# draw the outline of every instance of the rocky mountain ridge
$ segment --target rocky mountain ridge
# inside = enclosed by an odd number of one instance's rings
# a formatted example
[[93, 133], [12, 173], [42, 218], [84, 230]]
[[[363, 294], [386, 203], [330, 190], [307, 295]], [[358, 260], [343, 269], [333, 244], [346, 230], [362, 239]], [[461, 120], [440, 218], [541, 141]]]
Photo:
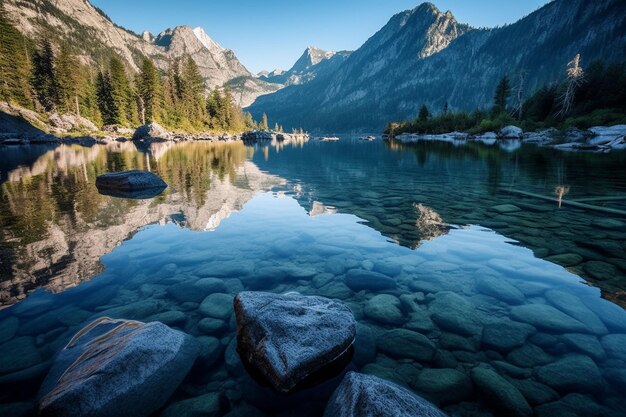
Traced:
[[327, 131], [382, 130], [388, 121], [415, 118], [422, 104], [427, 104], [433, 113], [440, 113], [447, 102], [450, 110], [472, 110], [476, 108], [488, 108], [491, 104], [496, 84], [506, 74], [516, 81], [520, 71], [525, 70], [525, 92], [530, 94], [540, 86], [563, 79], [568, 62], [579, 52], [586, 66], [596, 59], [612, 62], [624, 60], [626, 45], [626, 12], [619, 0], [602, 0], [591, 2], [583, 0], [555, 0], [513, 24], [495, 29], [476, 29], [459, 23], [450, 12], [441, 12], [434, 5], [427, 3], [396, 15], [377, 33], [335, 70], [306, 84], [286, 88], [274, 94], [259, 97], [249, 109], [255, 117], [264, 112], [288, 128], [294, 126]]

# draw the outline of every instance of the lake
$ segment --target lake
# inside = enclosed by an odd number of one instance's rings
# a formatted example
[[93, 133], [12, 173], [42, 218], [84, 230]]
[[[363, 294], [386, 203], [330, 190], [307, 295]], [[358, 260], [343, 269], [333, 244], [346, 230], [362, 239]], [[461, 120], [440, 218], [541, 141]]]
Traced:
[[[338, 142], [309, 142], [245, 145], [241, 143], [157, 143], [139, 146], [127, 141], [89, 147], [74, 145], [6, 147], [0, 157], [0, 306], [0, 415], [31, 415], [39, 388], [54, 356], [85, 325], [102, 316], [164, 323], [198, 338], [203, 353], [169, 403], [197, 397], [210, 403], [215, 415], [321, 416], [326, 402], [343, 374], [288, 396], [277, 394], [245, 370], [236, 351], [236, 325], [230, 303], [209, 317], [198, 309], [204, 298], [216, 293], [231, 297], [244, 290], [322, 295], [348, 304], [358, 322], [353, 355], [345, 369], [376, 375], [408, 388], [439, 405], [450, 416], [523, 416], [528, 403], [536, 416], [626, 416], [626, 177], [626, 154], [567, 153], [510, 142], [483, 144], [364, 142], [346, 135]], [[120, 199], [99, 194], [94, 184], [97, 174], [137, 168], [155, 172], [170, 185], [159, 197], [142, 200]], [[396, 281], [394, 290], [353, 289], [345, 278], [356, 270], [361, 274], [381, 274]], [[427, 337], [436, 352], [432, 358], [418, 361], [409, 343], [416, 332]]]

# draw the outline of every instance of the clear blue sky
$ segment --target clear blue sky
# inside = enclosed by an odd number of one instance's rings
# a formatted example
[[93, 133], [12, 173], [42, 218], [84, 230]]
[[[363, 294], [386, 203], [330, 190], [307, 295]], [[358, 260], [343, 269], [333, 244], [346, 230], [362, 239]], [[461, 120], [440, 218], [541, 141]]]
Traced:
[[[409, 0], [189, 0], [91, 0], [93, 4], [105, 11], [115, 23], [139, 33], [146, 29], [155, 34], [167, 28], [179, 25], [202, 26], [212, 38], [225, 47], [233, 50], [242, 63], [253, 72], [277, 68], [288, 69], [310, 44], [326, 50], [356, 49], [385, 24], [395, 13], [416, 7], [421, 1]], [[514, 22], [545, 4], [549, 0], [431, 0], [442, 11], [451, 10], [459, 22], [488, 27]]]

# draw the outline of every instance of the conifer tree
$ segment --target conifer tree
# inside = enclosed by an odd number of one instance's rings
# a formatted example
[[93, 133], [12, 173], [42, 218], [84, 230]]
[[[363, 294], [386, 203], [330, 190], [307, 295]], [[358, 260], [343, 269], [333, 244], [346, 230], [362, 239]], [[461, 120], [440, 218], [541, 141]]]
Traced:
[[118, 123], [120, 119], [120, 110], [117, 106], [112, 96], [112, 90], [109, 75], [101, 71], [98, 73], [96, 86], [97, 94], [97, 99], [99, 110], [102, 116], [102, 120], [104, 125], [114, 124]]
[[8, 20], [2, 3], [0, 0], [0, 100], [11, 102], [28, 107], [32, 107], [32, 97], [30, 83], [31, 72], [29, 54], [27, 47], [27, 41], [18, 30], [14, 28]]
[[500, 81], [497, 85], [494, 98], [494, 102], [493, 113], [496, 114], [506, 111], [507, 104], [510, 93], [510, 83], [508, 77], [505, 75]]
[[428, 108], [425, 104], [423, 104], [420, 109], [418, 116], [419, 121], [423, 122], [427, 121], [430, 117], [430, 112]]
[[80, 116], [79, 96], [84, 88], [82, 73], [83, 69], [77, 59], [72, 55], [68, 44], [63, 42], [60, 47], [58, 57], [56, 60], [55, 70], [57, 82], [59, 105], [59, 111], [66, 113], [74, 113]]
[[54, 54], [52, 46], [49, 40], [44, 39], [34, 53], [33, 60], [33, 70], [32, 83], [39, 102], [46, 111], [53, 111], [59, 102], [58, 93], [58, 87], [54, 65]]
[[204, 81], [199, 71], [197, 64], [191, 57], [187, 57], [181, 70], [180, 79], [180, 97], [182, 106], [182, 112], [190, 124], [195, 127], [200, 127], [205, 118], [205, 108], [203, 94], [204, 96]]
[[267, 131], [269, 130], [268, 123], [268, 119], [266, 113], [263, 113], [262, 118], [262, 119], [259, 125], [259, 129], [263, 131]]
[[150, 123], [160, 118], [158, 117], [159, 110], [162, 106], [162, 96], [161, 79], [158, 70], [152, 61], [148, 58], [144, 58], [140, 72], [137, 79], [137, 88], [138, 98], [142, 123]]

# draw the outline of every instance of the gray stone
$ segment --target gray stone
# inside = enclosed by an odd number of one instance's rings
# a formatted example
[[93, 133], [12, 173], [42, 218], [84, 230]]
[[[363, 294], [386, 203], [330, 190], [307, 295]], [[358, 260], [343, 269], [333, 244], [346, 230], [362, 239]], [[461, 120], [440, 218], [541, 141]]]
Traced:
[[491, 210], [495, 211], [500, 214], [504, 214], [518, 212], [522, 210], [518, 207], [514, 205], [510, 204], [501, 204], [503, 205], [499, 205], [491, 207]]
[[599, 340], [594, 335], [573, 333], [571, 334], [564, 334], [561, 339], [568, 347], [592, 358], [597, 361], [601, 361], [607, 356]]
[[250, 292], [242, 292], [235, 297], [235, 311], [237, 322], [238, 349], [242, 358], [257, 368], [279, 392], [289, 392], [306, 377], [330, 363], [348, 350], [354, 341], [356, 333], [356, 324], [351, 311], [345, 304], [322, 297], [293, 294], [282, 295], [278, 294]]
[[559, 397], [558, 393], [549, 387], [538, 382], [528, 379], [515, 379], [510, 381], [522, 394], [528, 401], [530, 405], [536, 406], [557, 400]]
[[181, 303], [188, 302], [201, 303], [211, 291], [205, 291], [205, 290], [187, 282], [182, 282], [167, 287], [167, 292], [170, 297], [176, 300]]
[[141, 126], [136, 129], [133, 135], [133, 140], [139, 140], [155, 138], [160, 139], [167, 139], [170, 137], [170, 133], [166, 129], [156, 122], [152, 122]]
[[399, 386], [375, 376], [360, 374], [353, 372], [348, 372], [328, 402], [323, 417], [446, 417], [446, 415], [435, 406], [422, 398]]
[[485, 367], [474, 367], [471, 372], [471, 377], [475, 386], [495, 410], [501, 412], [505, 415], [513, 417], [529, 417], [533, 415], [532, 409], [525, 398], [516, 387], [492, 370]]
[[150, 172], [137, 170], [132, 170], [130, 171], [118, 172], [100, 175], [96, 179], [96, 186], [99, 191], [108, 190], [120, 192], [130, 192], [146, 190], [158, 189], [162, 190], [166, 188], [167, 184], [155, 174]]
[[192, 285], [205, 294], [214, 293], [221, 293], [228, 292], [227, 289], [226, 284], [223, 279], [215, 278], [201, 278]]
[[183, 326], [187, 319], [187, 315], [181, 311], [173, 310], [164, 312], [151, 316], [146, 319], [146, 322], [158, 321], [168, 326]]
[[145, 324], [139, 322], [102, 318], [90, 324], [77, 333], [57, 356], [49, 373], [41, 387], [39, 395], [39, 411], [45, 415], [127, 416], [131, 415], [146, 416], [162, 407], [190, 370], [198, 354], [198, 346], [193, 338], [157, 322]]
[[11, 316], [1, 321], [0, 322], [0, 344], [14, 337], [18, 329], [19, 325], [19, 320], [16, 316]]
[[545, 259], [549, 261], [566, 267], [576, 266], [581, 263], [585, 259], [581, 255], [574, 253], [565, 253], [567, 254], [562, 254], [550, 256]]
[[204, 318], [198, 322], [198, 329], [204, 333], [211, 334], [219, 332], [227, 327], [227, 324], [223, 320], [212, 318]]
[[593, 393], [602, 391], [603, 387], [603, 378], [597, 366], [589, 357], [581, 355], [571, 355], [552, 363], [551, 363], [540, 368], [537, 373], [539, 381], [561, 392], [572, 392]]
[[489, 349], [494, 349], [501, 352], [507, 352], [515, 348], [524, 344], [529, 336], [535, 333], [536, 329], [532, 326], [527, 324], [519, 323], [508, 320], [505, 320], [491, 324], [487, 324], [483, 329], [482, 336], [482, 344]]
[[511, 139], [521, 139], [523, 135], [523, 130], [520, 128], [516, 126], [512, 125], [510, 125], [503, 127], [499, 132], [499, 136], [500, 138]]
[[517, 366], [528, 368], [532, 368], [536, 366], [543, 365], [551, 362], [554, 359], [539, 347], [535, 345], [528, 343], [514, 350], [507, 355], [507, 361]]
[[488, 276], [482, 276], [477, 279], [477, 290], [482, 293], [488, 295], [505, 302], [514, 305], [523, 303], [525, 299], [524, 294], [518, 289], [506, 281], [505, 279], [487, 275]]
[[511, 317], [515, 320], [533, 325], [538, 328], [550, 331], [563, 333], [580, 332], [587, 332], [587, 327], [583, 323], [550, 306], [541, 304], [528, 304], [526, 305], [518, 306], [511, 309]]
[[432, 341], [425, 336], [419, 333], [404, 329], [394, 329], [381, 334], [377, 339], [377, 346], [379, 350], [391, 356], [398, 358], [407, 358], [414, 359], [418, 361], [430, 361], [435, 358], [436, 348]]
[[626, 334], [611, 334], [603, 337], [601, 340], [602, 345], [606, 351], [607, 355], [610, 357], [626, 361]]
[[374, 361], [376, 357], [376, 340], [370, 327], [357, 322], [356, 329], [356, 336], [354, 346], [355, 353], [354, 354], [353, 360], [357, 365], [361, 366]]
[[421, 371], [415, 380], [409, 381], [410, 385], [417, 393], [441, 404], [457, 403], [466, 399], [472, 394], [472, 383], [467, 375], [454, 369], [433, 369], [429, 368]]
[[367, 302], [364, 308], [364, 312], [365, 316], [373, 320], [386, 324], [397, 325], [403, 323], [406, 319], [400, 309], [401, 302], [397, 297], [385, 294], [376, 295]]
[[[594, 278], [602, 281], [607, 280], [613, 279], [617, 274], [617, 269], [615, 266], [605, 262], [599, 261], [589, 261], [585, 263], [583, 268], [586, 273], [590, 275]], [[623, 249], [619, 248], [618, 250], [623, 254]], [[618, 254], [611, 253], [611, 255], [616, 255]]]
[[350, 269], [345, 276], [344, 281], [347, 286], [354, 291], [368, 290], [371, 291], [379, 291], [394, 288], [396, 287], [396, 281], [389, 277], [380, 273], [370, 271], [362, 269]]
[[167, 407], [160, 415], [162, 417], [218, 417], [222, 408], [219, 393], [210, 393], [174, 403]]
[[233, 312], [233, 301], [234, 297], [232, 295], [223, 293], [215, 293], [207, 296], [202, 302], [199, 307], [200, 312], [209, 317], [225, 320], [229, 319]]
[[199, 358], [205, 366], [211, 366], [221, 358], [222, 347], [220, 342], [218, 338], [205, 336], [201, 336], [196, 338], [198, 342], [200, 347], [199, 354]]
[[10, 373], [32, 367], [43, 361], [39, 352], [35, 346], [35, 341], [33, 337], [25, 336], [11, 339], [11, 340], [0, 345], [0, 374]]
[[545, 292], [544, 296], [550, 303], [569, 316], [583, 323], [589, 329], [586, 331], [601, 335], [608, 333], [608, 331], [606, 327], [597, 315], [584, 305], [580, 298], [572, 294], [556, 290], [550, 290]]
[[429, 308], [432, 313], [431, 318], [438, 326], [445, 330], [451, 331], [461, 335], [470, 336], [480, 334], [482, 328], [475, 314], [474, 307], [467, 299], [455, 293], [449, 292], [441, 292], [436, 295], [436, 299], [430, 304]]
[[597, 404], [590, 398], [584, 395], [578, 394], [569, 394], [559, 400], [542, 405], [536, 408], [536, 417], [606, 417], [615, 415], [609, 410], [607, 410]]
[[621, 307], [611, 302], [598, 297], [587, 297], [580, 300], [591, 310], [596, 314], [609, 330], [622, 333], [626, 333], [626, 311]]

